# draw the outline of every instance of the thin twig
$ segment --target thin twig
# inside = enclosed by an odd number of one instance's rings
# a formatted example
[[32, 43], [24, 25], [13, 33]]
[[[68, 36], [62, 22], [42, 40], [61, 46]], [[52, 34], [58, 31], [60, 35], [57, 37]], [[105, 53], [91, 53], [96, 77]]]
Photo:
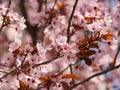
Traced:
[[70, 63], [68, 66], [58, 73], [57, 72], [57, 76], [58, 76], [67, 70], [70, 66]]
[[8, 73], [9, 72], [3, 71], [5, 70], [0, 70], [0, 72], [4, 73]]
[[40, 63], [33, 65], [33, 67], [39, 66], [42, 65], [47, 64], [53, 61], [54, 61], [59, 58], [65, 56], [63, 55], [61, 56], [57, 56], [54, 58], [50, 60]]
[[[71, 74], [73, 74], [72, 65], [71, 63], [70, 65], [70, 70]], [[75, 85], [75, 81], [72, 77], [72, 81], [73, 85]]]
[[15, 71], [16, 71], [23, 66], [23, 64], [27, 55], [25, 55], [25, 56], [21, 64], [22, 65], [20, 65], [17, 67], [8, 72], [1, 77], [0, 78], [1, 83], [2, 81], [2, 79], [6, 77], [10, 74], [14, 72]]
[[118, 48], [118, 49], [113, 62], [112, 67], [114, 67], [116, 63], [117, 57], [120, 51], [120, 44]]
[[40, 12], [42, 8], [43, 2], [43, 0], [39, 0], [39, 3], [38, 10], [36, 11]]
[[76, 0], [74, 5], [73, 8], [71, 15], [68, 22], [67, 33], [67, 40], [68, 44], [70, 40], [70, 29], [71, 21], [73, 17], [73, 15], [75, 11], [78, 1], [79, 0]]
[[80, 82], [70, 88], [70, 90], [71, 90], [84, 83], [87, 82], [93, 78], [104, 74], [116, 69], [120, 67], [120, 63], [119, 65], [112, 67], [108, 69], [95, 74]]
[[71, 65], [71, 66], [74, 65], [80, 61], [81, 60], [77, 60], [76, 62], [72, 64], [70, 64], [58, 73], [56, 74], [59, 75], [66, 71], [70, 66]]

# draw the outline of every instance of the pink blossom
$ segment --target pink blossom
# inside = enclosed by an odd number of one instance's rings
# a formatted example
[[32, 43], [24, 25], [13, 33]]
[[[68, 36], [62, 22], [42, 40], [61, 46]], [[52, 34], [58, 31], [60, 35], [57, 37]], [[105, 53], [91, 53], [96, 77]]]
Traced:
[[37, 78], [26, 75], [22, 73], [21, 74], [20, 76], [19, 74], [19, 80], [25, 81], [23, 82], [27, 85], [28, 84], [31, 88], [36, 89], [38, 85], [39, 83], [40, 85], [40, 80], [37, 79]]
[[25, 45], [25, 47], [21, 48], [21, 51], [25, 54], [29, 54], [33, 51], [33, 47], [30, 46], [30, 44], [26, 44], [28, 45]]
[[41, 62], [41, 58], [37, 55], [36, 54], [32, 56], [28, 56], [27, 60], [28, 60], [31, 65], [33, 65]]
[[5, 14], [5, 13], [7, 10], [6, 6], [4, 5], [6, 4], [2, 4], [1, 6], [0, 4], [0, 12], [1, 14]]
[[16, 26], [18, 33], [20, 34], [20, 38], [22, 36], [22, 32], [26, 27], [25, 22], [26, 20], [24, 18], [23, 16], [22, 19], [21, 17], [17, 23], [17, 28]]
[[40, 27], [44, 25], [45, 25], [46, 21], [48, 17], [47, 13], [46, 15], [45, 12], [41, 12], [38, 16], [38, 23], [39, 21], [38, 27]]
[[65, 28], [66, 28], [67, 20], [66, 22], [66, 17], [64, 16], [58, 16], [54, 18], [53, 19], [51, 23], [52, 27], [59, 30], [59, 29], [62, 30]]
[[1, 64], [9, 67], [13, 66], [15, 62], [15, 58], [12, 53], [6, 53], [2, 58], [1, 63], [0, 61]]
[[13, 42], [9, 45], [10, 49], [8, 50], [13, 51], [14, 51], [20, 47], [22, 42], [21, 41], [20, 39], [16, 38], [15, 38], [14, 42]]
[[[19, 82], [16, 77], [10, 76], [9, 76], [2, 81], [4, 82], [0, 82], [0, 89], [5, 90], [15, 90], [19, 88]], [[9, 86], [9, 87], [8, 88], [8, 86]]]
[[46, 61], [46, 52], [47, 52], [45, 48], [39, 43], [37, 43], [36, 47], [38, 51], [38, 54], [41, 59], [41, 60]]

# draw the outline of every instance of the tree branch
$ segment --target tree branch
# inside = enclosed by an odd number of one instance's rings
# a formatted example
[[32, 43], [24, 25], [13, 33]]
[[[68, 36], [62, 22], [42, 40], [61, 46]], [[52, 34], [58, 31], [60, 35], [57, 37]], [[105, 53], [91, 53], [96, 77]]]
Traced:
[[42, 8], [43, 2], [43, 0], [39, 0], [39, 3], [38, 10], [36, 11], [40, 12]]
[[61, 56], [57, 56], [54, 58], [50, 60], [40, 63], [33, 65], [33, 67], [38, 66], [45, 64], [47, 64], [61, 57], [63, 57], [63, 55]]
[[67, 41], [69, 44], [70, 38], [70, 27], [72, 18], [76, 7], [77, 6], [78, 0], [76, 0], [74, 5], [73, 8], [71, 15], [68, 22], [67, 33]]
[[120, 45], [119, 45], [118, 49], [113, 62], [112, 65], [112, 67], [114, 67], [116, 63], [117, 57], [120, 51]]
[[107, 73], [111, 71], [119, 68], [120, 67], [120, 63], [119, 65], [112, 67], [108, 69], [95, 74], [80, 82], [71, 87], [70, 90], [71, 90], [84, 83], [87, 82], [93, 78], [97, 76], [99, 76], [103, 74]]
[[37, 35], [36, 34], [38, 30], [38, 26], [36, 25], [33, 26], [29, 23], [28, 18], [28, 17], [25, 5], [25, 0], [20, 0], [20, 7], [23, 15], [26, 20], [27, 30], [27, 31], [31, 36], [33, 41], [33, 45], [36, 45], [37, 41], [36, 43]]

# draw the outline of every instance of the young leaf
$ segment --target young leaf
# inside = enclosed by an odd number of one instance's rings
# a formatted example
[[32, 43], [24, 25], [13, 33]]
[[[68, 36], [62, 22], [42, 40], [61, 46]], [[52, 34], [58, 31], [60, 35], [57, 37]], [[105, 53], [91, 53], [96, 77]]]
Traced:
[[98, 50], [99, 46], [98, 43], [90, 43], [90, 47], [93, 48], [97, 48]]
[[83, 28], [83, 27], [77, 24], [73, 24], [73, 27], [77, 30], [82, 30]]
[[17, 90], [29, 90], [26, 88], [29, 88], [28, 85], [25, 84], [24, 81], [20, 80], [19, 81], [20, 88]]
[[94, 54], [96, 54], [96, 51], [92, 50], [88, 50], [85, 52], [85, 56], [88, 57]]
[[101, 10], [99, 8], [95, 6], [94, 9], [96, 13]]
[[90, 58], [86, 58], [84, 59], [86, 64], [89, 66], [93, 65], [92, 64], [92, 60]]
[[40, 77], [39, 80], [44, 83], [45, 82], [52, 81], [52, 76], [51, 75], [47, 77]]
[[93, 22], [95, 18], [93, 17], [85, 17], [85, 20], [87, 24], [89, 24]]
[[77, 58], [82, 59], [84, 57], [79, 53], [77, 53], [76, 56]]
[[66, 74], [61, 78], [66, 78], [64, 79], [70, 78], [74, 79], [79, 80], [80, 78], [74, 74]]
[[42, 83], [47, 82], [47, 78], [40, 77], [39, 79]]
[[106, 40], [113, 40], [113, 35], [111, 34], [105, 34], [107, 35], [102, 35], [102, 38]]
[[110, 31], [110, 30], [105, 31], [108, 33], [104, 35], [102, 35], [102, 37], [103, 39], [108, 40], [113, 40], [113, 36]]
[[61, 82], [62, 85], [64, 90], [69, 90], [70, 88], [66, 82]]

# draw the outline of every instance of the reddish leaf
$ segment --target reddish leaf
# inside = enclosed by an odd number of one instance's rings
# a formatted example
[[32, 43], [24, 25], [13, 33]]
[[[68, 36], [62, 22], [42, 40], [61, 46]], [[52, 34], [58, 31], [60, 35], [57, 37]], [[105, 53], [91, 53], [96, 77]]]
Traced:
[[52, 81], [52, 76], [51, 75], [47, 77], [40, 77], [39, 80], [44, 83], [45, 82]]
[[106, 40], [113, 40], [113, 35], [111, 34], [105, 34], [107, 35], [102, 35], [102, 38]]
[[55, 17], [58, 12], [56, 10], [52, 10], [49, 15], [50, 22], [54, 17]]
[[86, 58], [84, 59], [86, 64], [89, 66], [93, 65], [92, 64], [92, 60], [90, 58]]
[[17, 90], [23, 90], [27, 89], [28, 85], [27, 85], [21, 80], [19, 80], [19, 82], [20, 88]]
[[110, 29], [106, 30], [107, 34], [110, 34], [112, 32], [109, 30]]
[[90, 47], [93, 48], [97, 48], [98, 50], [99, 46], [98, 43], [90, 43]]
[[67, 5], [68, 7], [68, 4], [66, 4], [63, 2], [59, 3], [61, 2], [57, 2], [56, 5], [58, 9], [59, 11], [60, 9], [60, 13], [64, 15], [66, 15], [66, 10], [65, 9]]
[[67, 4], [66, 4], [63, 2], [59, 3], [61, 2], [57, 2], [56, 5], [59, 10], [63, 9], [67, 6], [69, 5]]
[[113, 35], [112, 35], [110, 30], [106, 30], [107, 34], [103, 35], [102, 36], [103, 39], [108, 40], [113, 40]]
[[101, 10], [99, 8], [95, 6], [94, 8], [95, 12], [97, 12]]
[[95, 18], [93, 17], [85, 17], [85, 20], [87, 24], [89, 24], [93, 22]]
[[95, 36], [93, 36], [89, 39], [93, 41], [97, 39], [97, 37]]
[[77, 58], [82, 59], [84, 57], [79, 53], [77, 53], [76, 56]]
[[47, 80], [49, 79], [45, 78], [40, 77], [39, 80], [43, 83], [49, 81]]
[[77, 30], [82, 30], [83, 28], [83, 27], [77, 24], [73, 24], [73, 27]]
[[65, 79], [70, 78], [78, 80], [81, 79], [79, 77], [73, 74], [66, 74], [61, 78], [67, 78]]
[[64, 90], [69, 90], [70, 88], [66, 82], [61, 82], [62, 85]]
[[88, 41], [88, 38], [84, 38], [80, 40], [80, 43], [84, 43]]
[[88, 50], [85, 52], [85, 56], [88, 57], [94, 54], [96, 54], [96, 51], [92, 50]]

